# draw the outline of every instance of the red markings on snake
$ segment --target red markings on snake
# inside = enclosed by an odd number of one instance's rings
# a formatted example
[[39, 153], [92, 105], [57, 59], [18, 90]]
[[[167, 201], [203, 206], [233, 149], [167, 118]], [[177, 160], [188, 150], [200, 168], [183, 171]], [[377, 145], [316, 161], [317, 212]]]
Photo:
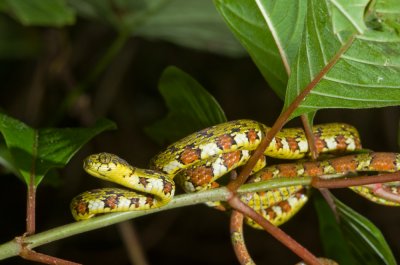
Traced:
[[200, 160], [200, 158], [201, 150], [197, 148], [187, 147], [186, 147], [182, 153], [180, 155], [179, 160], [185, 165], [187, 165], [199, 160]]

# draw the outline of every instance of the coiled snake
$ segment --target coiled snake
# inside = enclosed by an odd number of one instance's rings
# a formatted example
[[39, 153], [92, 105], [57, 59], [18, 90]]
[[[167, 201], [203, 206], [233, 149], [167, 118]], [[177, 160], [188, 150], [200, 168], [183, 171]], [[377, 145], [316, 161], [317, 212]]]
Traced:
[[[246, 163], [251, 154], [252, 150], [256, 149], [268, 128], [259, 122], [248, 120], [236, 120], [213, 126], [192, 134], [171, 145], [164, 151], [158, 154], [151, 162], [151, 169], [141, 169], [133, 167], [124, 160], [112, 154], [102, 153], [89, 156], [84, 162], [84, 169], [90, 174], [96, 177], [117, 183], [133, 190], [113, 188], [96, 189], [82, 193], [73, 199], [71, 203], [71, 210], [75, 220], [83, 220], [102, 213], [148, 209], [159, 207], [166, 204], [173, 198], [175, 191], [174, 178], [181, 185], [186, 192], [193, 192], [218, 187], [220, 178], [228, 172]], [[317, 162], [310, 162], [272, 166], [263, 169], [250, 178], [247, 182], [255, 182], [272, 178], [310, 175], [315, 176], [335, 174], [343, 175], [351, 171], [383, 171], [379, 166], [382, 159], [391, 159], [391, 166], [385, 166], [384, 171], [393, 171], [400, 169], [399, 156], [378, 153], [373, 155], [363, 154], [349, 156]], [[240, 198], [275, 225], [282, 224], [295, 214], [304, 204], [307, 200], [306, 188], [302, 186], [294, 186], [244, 195]], [[333, 123], [313, 127], [313, 131], [318, 152], [325, 153], [341, 153], [350, 152], [361, 148], [358, 132], [354, 127], [346, 124]], [[303, 129], [290, 128], [281, 130], [275, 137], [264, 153], [267, 156], [282, 159], [299, 159], [309, 155], [309, 149]], [[373, 201], [386, 204], [394, 204], [376, 196], [364, 187], [355, 187], [354, 190]], [[258, 162], [257, 171], [265, 165], [265, 160]], [[223, 208], [223, 204], [210, 202], [209, 205]], [[246, 220], [251, 226], [258, 227], [250, 220]]]

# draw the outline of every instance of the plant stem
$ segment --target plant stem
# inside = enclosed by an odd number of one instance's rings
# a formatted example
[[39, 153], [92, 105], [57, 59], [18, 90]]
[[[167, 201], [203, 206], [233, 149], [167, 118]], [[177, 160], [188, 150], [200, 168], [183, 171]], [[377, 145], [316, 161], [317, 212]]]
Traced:
[[231, 240], [234, 250], [235, 253], [238, 260], [241, 265], [255, 265], [255, 263], [251, 257], [248, 251], [244, 240], [243, 227], [243, 221], [244, 217], [243, 214], [235, 210], [233, 210], [231, 214], [230, 224], [230, 228]]
[[201, 203], [208, 201], [213, 201], [226, 200], [230, 194], [226, 187], [197, 193], [180, 195], [176, 196], [170, 203], [162, 207], [149, 210], [124, 212], [107, 214], [84, 221], [76, 222], [58, 227], [39, 233], [29, 236], [19, 238], [0, 245], [0, 260], [17, 255], [21, 252], [21, 245], [26, 245], [27, 248], [31, 249], [51, 242], [81, 233], [97, 229], [130, 219], [149, 214], [170, 209]]
[[26, 222], [26, 235], [31, 235], [35, 233], [36, 207], [36, 184], [35, 180], [36, 176], [35, 171], [36, 173], [36, 164], [38, 144], [38, 139], [39, 135], [37, 130], [35, 130], [32, 149], [33, 150], [32, 159], [32, 164], [31, 164], [29, 180], [27, 192], [27, 199]]
[[25, 248], [23, 248], [20, 254], [20, 256], [27, 260], [36, 261], [45, 264], [64, 265], [80, 265], [80, 263], [77, 263], [58, 258], [41, 253], [36, 252], [32, 250]]
[[35, 181], [33, 180], [34, 181], [31, 180], [28, 186], [27, 193], [27, 198], [26, 225], [26, 235], [31, 235], [35, 233], [35, 220], [36, 214], [35, 216], [36, 208], [36, 190]]
[[[168, 204], [162, 207], [149, 210], [124, 212], [107, 214], [89, 219], [84, 221], [76, 222], [58, 227], [39, 233], [29, 236], [19, 238], [0, 245], [0, 260], [10, 257], [18, 255], [21, 251], [23, 245], [30, 249], [58, 240], [78, 234], [112, 225], [116, 223], [157, 212], [175, 208], [187, 206], [210, 201], [225, 201], [232, 195], [226, 187], [195, 193], [178, 195]], [[292, 178], [290, 179], [276, 179], [265, 182], [255, 183], [243, 185], [237, 192], [242, 193], [265, 190], [269, 188], [273, 188], [297, 185], [310, 185], [311, 178]]]
[[241, 201], [237, 196], [234, 196], [228, 200], [229, 204], [235, 209], [253, 220], [258, 224], [264, 228], [264, 230], [270, 234], [292, 251], [299, 257], [303, 259], [307, 264], [312, 265], [321, 265], [317, 258], [310, 252], [300, 244], [282, 230], [276, 226], [275, 226], [268, 221], [262, 216], [256, 212], [246, 204]]
[[315, 142], [315, 136], [314, 134], [308, 118], [304, 113], [302, 116], [301, 114], [302, 125], [303, 123], [304, 130], [308, 144], [312, 160], [316, 160], [317, 159], [319, 155]]
[[298, 107], [305, 98], [311, 91], [321, 80], [327, 73], [338, 61], [345, 51], [350, 47], [354, 39], [353, 35], [342, 47], [320, 72], [314, 78], [299, 94], [288, 107], [286, 110], [281, 113], [272, 127], [266, 133], [265, 137], [261, 141], [259, 145], [247, 163], [244, 167], [240, 172], [236, 180], [230, 182], [227, 186], [233, 193], [244, 183], [245, 183], [252, 170], [256, 164], [263, 154], [265, 150], [271, 142], [275, 136], [283, 127], [287, 122], [292, 114]]
[[389, 173], [372, 176], [360, 176], [353, 178], [333, 179], [329, 179], [313, 178], [311, 185], [315, 188], [325, 188], [329, 189], [336, 188], [341, 188], [355, 186], [365, 185], [379, 183], [391, 182], [400, 180], [400, 172], [392, 172], [394, 173]]
[[[232, 197], [232, 193], [225, 187], [200, 192], [180, 195], [175, 196], [173, 200], [168, 204], [159, 208], [149, 210], [114, 213], [107, 214], [84, 221], [76, 222], [58, 227], [36, 234], [15, 239], [0, 245], [0, 260], [17, 255], [21, 252], [23, 244], [26, 248], [31, 249], [58, 240], [89, 231], [112, 225], [116, 223], [142, 216], [170, 209], [203, 203], [209, 201], [224, 201]], [[262, 191], [283, 187], [298, 185], [310, 186], [312, 178], [308, 177], [297, 177], [291, 178], [274, 179], [257, 183], [245, 184], [238, 189], [238, 193], [242, 193]], [[370, 177], [371, 182], [378, 183], [383, 181], [379, 176]], [[357, 177], [350, 179], [344, 179], [353, 185], [362, 185], [356, 182]], [[400, 176], [397, 175], [390, 180], [400, 180]], [[323, 181], [319, 186], [323, 188]], [[361, 178], [362, 182], [365, 179]]]

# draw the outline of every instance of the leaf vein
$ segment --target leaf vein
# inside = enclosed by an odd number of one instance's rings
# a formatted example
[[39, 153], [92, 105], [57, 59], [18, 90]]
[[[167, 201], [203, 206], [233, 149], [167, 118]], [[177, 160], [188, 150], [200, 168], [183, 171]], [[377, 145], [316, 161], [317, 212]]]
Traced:
[[344, 80], [331, 77], [327, 76], [325, 76], [324, 79], [330, 81], [337, 83], [338, 83], [355, 87], [375, 88], [390, 88], [395, 89], [400, 88], [400, 85], [397, 85], [397, 86], [385, 84], [379, 85], [375, 83], [373, 84], [366, 84], [354, 83]]
[[372, 98], [358, 98], [346, 96], [336, 94], [332, 94], [324, 92], [316, 91], [314, 90], [309, 93], [312, 94], [320, 96], [334, 98], [347, 100], [352, 101], [361, 101], [380, 102], [395, 102], [397, 101], [382, 99]]

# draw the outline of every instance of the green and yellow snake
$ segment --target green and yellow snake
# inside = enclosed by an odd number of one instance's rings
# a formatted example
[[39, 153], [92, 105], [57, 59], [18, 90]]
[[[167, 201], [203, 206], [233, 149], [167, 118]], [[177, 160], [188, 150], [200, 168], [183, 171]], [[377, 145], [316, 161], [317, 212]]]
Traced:
[[[252, 152], [256, 149], [268, 128], [259, 122], [248, 120], [236, 120], [213, 126], [192, 134], [169, 146], [152, 160], [150, 169], [141, 169], [133, 167], [124, 160], [115, 155], [104, 153], [92, 155], [85, 159], [84, 168], [88, 173], [96, 177], [117, 183], [130, 189], [106, 188], [87, 191], [74, 198], [71, 203], [71, 210], [75, 220], [83, 220], [102, 213], [148, 209], [159, 207], [166, 204], [173, 198], [175, 191], [174, 178], [188, 193], [218, 187], [221, 176], [246, 163]], [[399, 155], [377, 154], [362, 154], [336, 158], [318, 162], [307, 162], [272, 166], [264, 168], [251, 177], [247, 182], [255, 182], [278, 177], [306, 176], [304, 175], [316, 176], [336, 174], [342, 175], [355, 171], [395, 171], [400, 169]], [[240, 198], [275, 225], [281, 225], [297, 212], [307, 200], [307, 194], [304, 186], [295, 186], [244, 195]], [[333, 123], [315, 126], [313, 130], [317, 151], [321, 153], [344, 153], [361, 149], [359, 135], [355, 128], [347, 124]], [[303, 130], [296, 128], [282, 129], [263, 153], [267, 156], [282, 159], [299, 159], [308, 155], [310, 150]], [[386, 204], [396, 204], [377, 197], [367, 187], [356, 187], [352, 189], [373, 201]], [[382, 168], [376, 167], [383, 158], [391, 161]], [[258, 170], [265, 165], [264, 160], [258, 162]], [[251, 226], [259, 227], [250, 220], [246, 220]], [[208, 203], [212, 206], [223, 207], [218, 203]]]

